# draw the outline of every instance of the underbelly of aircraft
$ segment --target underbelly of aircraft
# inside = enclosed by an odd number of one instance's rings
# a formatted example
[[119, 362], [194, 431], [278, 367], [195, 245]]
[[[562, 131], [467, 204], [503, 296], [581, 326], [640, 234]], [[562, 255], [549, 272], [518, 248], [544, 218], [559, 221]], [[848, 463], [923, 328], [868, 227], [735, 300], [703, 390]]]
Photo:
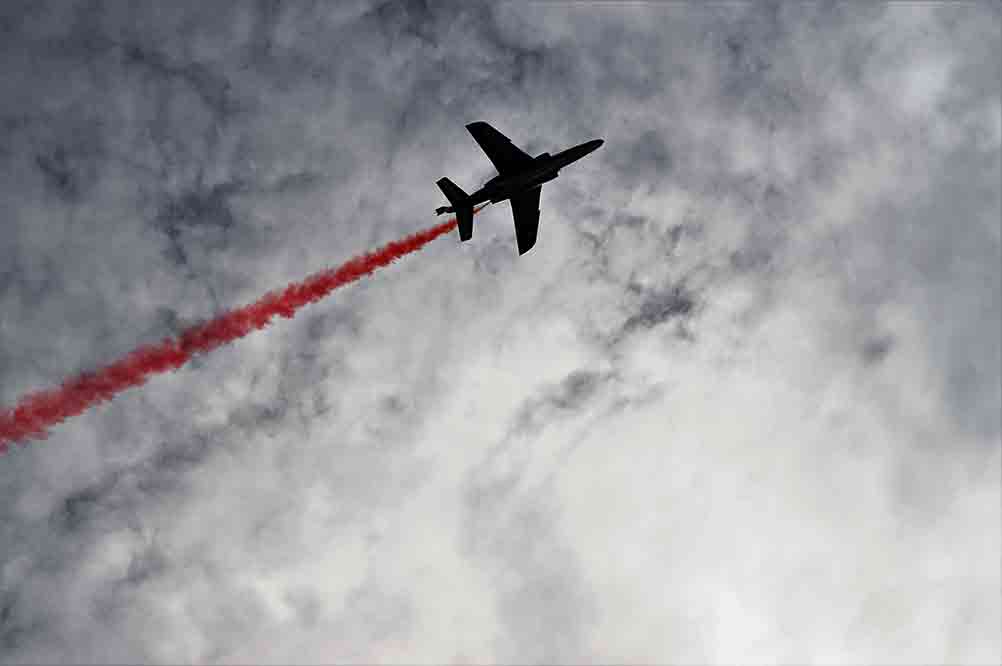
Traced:
[[554, 171], [538, 175], [530, 179], [515, 186], [504, 187], [492, 195], [491, 200], [492, 203], [497, 203], [526, 192], [547, 182], [553, 180], [557, 177], [558, 172]]

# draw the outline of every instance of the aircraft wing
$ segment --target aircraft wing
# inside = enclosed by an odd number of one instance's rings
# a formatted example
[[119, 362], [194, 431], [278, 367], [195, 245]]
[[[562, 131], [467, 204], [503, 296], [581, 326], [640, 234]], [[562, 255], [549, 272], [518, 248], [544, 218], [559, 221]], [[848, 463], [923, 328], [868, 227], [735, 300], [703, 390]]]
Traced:
[[513, 215], [518, 249], [520, 256], [532, 248], [536, 242], [539, 219], [539, 205], [541, 190], [540, 186], [518, 195], [510, 199]]
[[518, 148], [505, 136], [486, 122], [478, 121], [465, 126], [494, 165], [499, 174], [513, 173], [520, 170], [532, 162], [533, 158]]

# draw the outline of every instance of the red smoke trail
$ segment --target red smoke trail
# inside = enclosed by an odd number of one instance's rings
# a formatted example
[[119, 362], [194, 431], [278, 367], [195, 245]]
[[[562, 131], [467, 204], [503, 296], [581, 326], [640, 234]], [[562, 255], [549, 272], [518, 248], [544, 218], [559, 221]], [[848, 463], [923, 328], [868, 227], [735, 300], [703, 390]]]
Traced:
[[47, 428], [111, 398], [129, 388], [143, 384], [152, 375], [179, 368], [199, 352], [207, 352], [265, 327], [275, 315], [290, 318], [303, 306], [319, 300], [337, 288], [361, 278], [420, 248], [454, 228], [457, 221], [453, 219], [389, 244], [373, 252], [356, 257], [338, 267], [319, 272], [278, 292], [270, 292], [254, 303], [225, 313], [211, 321], [189, 328], [176, 338], [166, 338], [159, 343], [140, 347], [108, 366], [67, 380], [60, 387], [26, 395], [13, 410], [0, 410], [0, 453], [14, 441], [45, 438]]

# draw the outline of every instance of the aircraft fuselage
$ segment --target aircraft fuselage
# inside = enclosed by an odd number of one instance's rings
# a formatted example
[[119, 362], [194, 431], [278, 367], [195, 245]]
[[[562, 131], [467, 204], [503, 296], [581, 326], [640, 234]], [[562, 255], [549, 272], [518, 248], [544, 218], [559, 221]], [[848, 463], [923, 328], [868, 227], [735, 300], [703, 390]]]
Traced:
[[603, 144], [603, 140], [597, 139], [570, 148], [554, 155], [544, 153], [536, 157], [528, 168], [513, 174], [496, 176], [483, 185], [480, 189], [470, 195], [471, 203], [474, 205], [485, 202], [497, 203], [508, 199], [520, 193], [530, 190], [556, 178], [560, 169], [578, 160], [595, 150]]

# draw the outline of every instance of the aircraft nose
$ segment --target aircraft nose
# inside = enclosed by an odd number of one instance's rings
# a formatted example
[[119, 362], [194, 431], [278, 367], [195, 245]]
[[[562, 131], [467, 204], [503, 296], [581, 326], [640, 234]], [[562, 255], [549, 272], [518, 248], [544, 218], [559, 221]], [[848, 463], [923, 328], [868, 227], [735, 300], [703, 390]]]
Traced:
[[567, 160], [563, 163], [569, 163], [578, 160], [592, 152], [601, 146], [605, 140], [597, 139], [580, 144], [568, 150], [561, 154], [561, 159]]

